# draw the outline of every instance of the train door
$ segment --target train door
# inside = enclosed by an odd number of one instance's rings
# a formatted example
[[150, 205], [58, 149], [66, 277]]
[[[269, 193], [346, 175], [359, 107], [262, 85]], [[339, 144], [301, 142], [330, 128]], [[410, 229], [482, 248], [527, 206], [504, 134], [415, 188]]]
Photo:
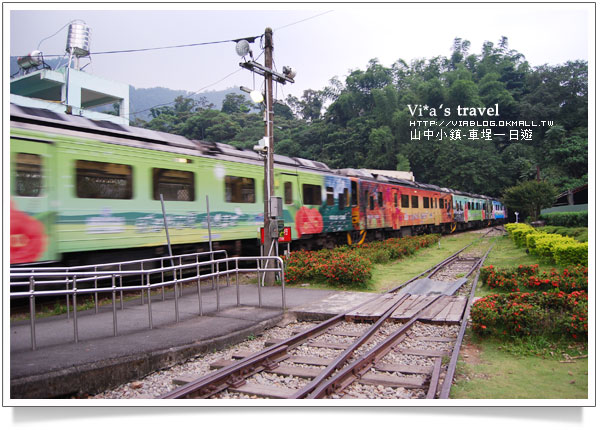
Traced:
[[10, 190], [11, 194], [10, 215], [10, 264], [57, 260], [56, 240], [54, 233], [54, 226], [56, 218], [56, 212], [52, 207], [52, 203], [55, 199], [56, 188], [52, 185], [52, 180], [56, 174], [53, 167], [53, 147], [50, 141], [17, 137], [11, 137], [11, 171]]
[[295, 204], [298, 200], [298, 175], [294, 173], [287, 173], [275, 172], [276, 195], [282, 198], [283, 208], [283, 219], [286, 226], [293, 224], [295, 212]]
[[358, 180], [352, 179], [351, 182], [351, 198], [352, 220], [353, 230], [364, 230], [366, 227], [366, 212], [361, 209], [361, 205], [359, 193], [360, 193], [360, 189]]

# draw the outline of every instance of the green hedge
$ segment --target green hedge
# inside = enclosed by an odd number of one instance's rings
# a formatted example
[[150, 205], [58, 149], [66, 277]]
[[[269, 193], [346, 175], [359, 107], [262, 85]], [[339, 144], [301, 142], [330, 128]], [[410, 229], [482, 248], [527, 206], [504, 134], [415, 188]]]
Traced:
[[554, 234], [559, 234], [563, 236], [567, 236], [572, 237], [578, 241], [583, 243], [588, 241], [588, 227], [575, 227], [553, 226], [545, 226], [537, 228], [538, 231]]
[[559, 243], [554, 245], [553, 252], [553, 257], [557, 264], [564, 265], [573, 265], [582, 264], [587, 265], [588, 259], [588, 244], [587, 243]]
[[560, 265], [582, 265], [587, 266], [588, 262], [588, 242], [581, 243], [571, 237], [563, 236], [559, 234], [550, 234], [536, 229], [526, 224], [507, 224], [506, 228], [510, 236], [517, 246], [522, 247], [527, 247], [528, 252], [543, 258], [551, 260]]
[[552, 213], [544, 214], [540, 216], [540, 220], [544, 221], [547, 225], [570, 227], [588, 227], [588, 214], [587, 210], [582, 212], [574, 212]]

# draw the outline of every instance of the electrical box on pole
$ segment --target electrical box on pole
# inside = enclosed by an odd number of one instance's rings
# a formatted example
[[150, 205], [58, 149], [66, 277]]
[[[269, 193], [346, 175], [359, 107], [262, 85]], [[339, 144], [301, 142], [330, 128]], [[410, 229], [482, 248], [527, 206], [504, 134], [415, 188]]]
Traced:
[[270, 214], [271, 218], [276, 219], [282, 218], [283, 216], [282, 198], [281, 197], [271, 196], [270, 199]]

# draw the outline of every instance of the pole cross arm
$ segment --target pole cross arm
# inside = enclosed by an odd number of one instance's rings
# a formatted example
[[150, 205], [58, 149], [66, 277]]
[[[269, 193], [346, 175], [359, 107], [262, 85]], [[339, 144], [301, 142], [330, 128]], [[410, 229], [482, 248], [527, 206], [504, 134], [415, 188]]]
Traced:
[[240, 66], [251, 71], [259, 74], [263, 76], [270, 74], [276, 80], [280, 83], [284, 84], [287, 82], [292, 83], [296, 82], [291, 78], [275, 71], [260, 64], [254, 61], [250, 61], [248, 62], [240, 63]]

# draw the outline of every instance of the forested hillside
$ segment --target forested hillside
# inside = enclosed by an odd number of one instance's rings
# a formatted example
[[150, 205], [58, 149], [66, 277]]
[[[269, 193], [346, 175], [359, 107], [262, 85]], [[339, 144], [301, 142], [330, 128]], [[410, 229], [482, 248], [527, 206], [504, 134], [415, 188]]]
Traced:
[[[577, 61], [556, 65], [530, 66], [522, 54], [510, 49], [506, 37], [496, 44], [486, 41], [478, 54], [471, 52], [470, 42], [456, 38], [450, 50], [451, 56], [407, 61], [399, 60], [387, 68], [373, 58], [364, 70], [351, 70], [343, 82], [334, 76], [326, 88], [306, 91], [300, 99], [288, 96], [285, 106], [275, 104], [275, 153], [323, 161], [333, 168], [351, 167], [362, 168], [412, 170], [418, 181], [500, 197], [507, 187], [535, 177], [538, 166], [542, 177], [561, 191], [587, 182], [588, 71], [587, 62]], [[208, 103], [179, 96], [174, 104], [151, 110], [151, 120], [140, 125], [150, 128], [184, 135], [189, 138], [223, 142], [250, 149], [264, 134], [263, 115], [249, 112], [251, 105], [243, 95], [229, 94], [221, 106], [211, 107]], [[415, 121], [437, 121], [434, 125]]]

